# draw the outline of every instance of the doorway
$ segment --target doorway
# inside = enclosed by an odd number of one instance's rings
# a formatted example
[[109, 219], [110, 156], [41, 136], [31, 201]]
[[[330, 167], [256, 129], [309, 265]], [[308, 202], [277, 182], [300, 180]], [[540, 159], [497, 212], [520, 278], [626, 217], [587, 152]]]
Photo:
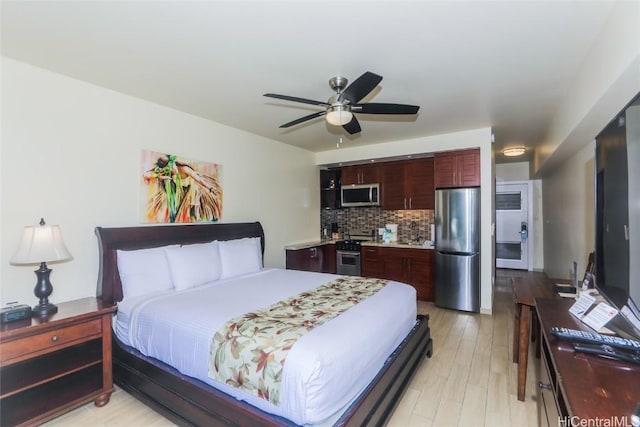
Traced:
[[530, 244], [532, 232], [530, 228], [532, 199], [531, 184], [528, 180], [527, 181], [507, 182], [496, 183], [496, 197], [495, 201], [496, 217], [496, 267], [501, 268], [525, 270], [531, 270], [532, 264], [530, 258], [531, 249]]

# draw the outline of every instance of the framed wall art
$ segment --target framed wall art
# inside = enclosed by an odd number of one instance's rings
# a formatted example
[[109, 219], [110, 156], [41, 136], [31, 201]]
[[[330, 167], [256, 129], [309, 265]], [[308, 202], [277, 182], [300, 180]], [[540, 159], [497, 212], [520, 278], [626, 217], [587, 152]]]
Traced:
[[186, 159], [178, 155], [147, 150], [143, 150], [141, 158], [141, 221], [148, 223], [181, 223], [216, 222], [221, 220], [223, 195], [221, 180], [221, 165], [208, 162]]

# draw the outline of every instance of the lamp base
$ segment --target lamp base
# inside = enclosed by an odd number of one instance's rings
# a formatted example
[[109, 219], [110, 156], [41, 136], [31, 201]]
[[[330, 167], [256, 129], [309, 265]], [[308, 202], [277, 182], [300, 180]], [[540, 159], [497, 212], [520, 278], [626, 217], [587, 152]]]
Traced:
[[58, 307], [55, 305], [51, 303], [47, 303], [45, 304], [40, 304], [33, 307], [32, 312], [32, 316], [35, 317], [44, 317], [58, 312]]
[[50, 282], [49, 277], [52, 270], [47, 267], [46, 262], [42, 262], [39, 269], [34, 271], [37, 277], [37, 282], [34, 291], [35, 296], [39, 298], [39, 304], [34, 307], [32, 311], [32, 316], [37, 317], [47, 316], [56, 313], [58, 310], [57, 306], [49, 302], [48, 297], [52, 292], [53, 288]]

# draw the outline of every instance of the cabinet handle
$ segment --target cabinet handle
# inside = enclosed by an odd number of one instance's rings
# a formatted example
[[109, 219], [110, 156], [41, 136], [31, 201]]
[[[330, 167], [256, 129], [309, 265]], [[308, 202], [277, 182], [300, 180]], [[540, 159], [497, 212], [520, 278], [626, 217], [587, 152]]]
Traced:
[[405, 197], [404, 200], [404, 209], [407, 209], [407, 201]]
[[54, 335], [54, 337], [53, 335], [51, 339], [52, 341], [53, 342], [57, 342], [59, 338], [57, 337], [59, 336]]
[[412, 199], [410, 196], [409, 201], [409, 209], [412, 209]]
[[318, 253], [317, 252], [317, 248], [311, 248], [310, 253], [310, 258], [317, 258]]
[[545, 384], [540, 381], [538, 383], [538, 387], [543, 390], [553, 390], [553, 388], [551, 384]]

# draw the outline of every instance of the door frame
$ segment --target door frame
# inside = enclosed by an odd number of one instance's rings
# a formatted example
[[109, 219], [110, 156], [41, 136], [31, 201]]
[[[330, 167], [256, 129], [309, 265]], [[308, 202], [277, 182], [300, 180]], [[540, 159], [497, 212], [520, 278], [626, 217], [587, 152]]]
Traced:
[[[527, 244], [527, 271], [533, 271], [533, 238], [534, 234], [533, 219], [533, 180], [515, 180], [513, 181], [496, 181], [495, 186], [495, 194], [499, 193], [499, 187], [504, 184], [509, 185], [513, 184], [518, 185], [526, 185], [527, 189], [526, 191], [527, 203], [527, 222], [528, 236], [526, 246]], [[497, 219], [497, 215], [494, 202], [494, 215]], [[496, 229], [497, 227], [497, 220], [496, 221]], [[496, 259], [496, 266], [497, 264], [497, 256]], [[497, 238], [495, 243], [497, 243]]]

